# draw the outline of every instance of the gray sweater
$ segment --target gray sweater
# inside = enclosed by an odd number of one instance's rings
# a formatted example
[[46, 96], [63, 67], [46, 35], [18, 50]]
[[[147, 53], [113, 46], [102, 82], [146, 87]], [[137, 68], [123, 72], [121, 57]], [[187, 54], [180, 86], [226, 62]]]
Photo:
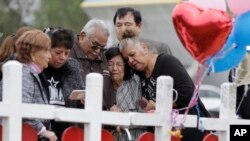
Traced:
[[[33, 69], [28, 66], [24, 64], [23, 63], [22, 87], [22, 101], [23, 103], [42, 104], [48, 104], [48, 101], [44, 92], [42, 88], [41, 82], [38, 75]], [[49, 124], [50, 126], [50, 121], [48, 120], [35, 119], [29, 120], [26, 119], [23, 121], [28, 123], [33, 126], [32, 127], [36, 129], [37, 132], [41, 131], [41, 129], [45, 126], [48, 130]], [[0, 82], [0, 101], [2, 101], [2, 79]], [[37, 109], [38, 111], [40, 110], [38, 109]]]
[[[73, 90], [81, 89], [79, 90], [85, 89], [84, 81], [82, 80], [79, 63], [75, 59], [71, 58], [69, 58], [66, 62], [60, 69], [61, 73], [60, 77], [61, 81], [62, 92], [65, 102], [65, 107], [71, 107], [75, 108], [76, 106], [76, 101], [71, 101], [69, 98], [69, 96]], [[46, 76], [50, 75], [48, 69], [54, 69], [50, 67], [46, 68], [41, 74], [39, 74], [43, 84], [45, 92], [49, 98], [50, 94], [51, 96], [49, 89], [48, 90], [49, 85]]]

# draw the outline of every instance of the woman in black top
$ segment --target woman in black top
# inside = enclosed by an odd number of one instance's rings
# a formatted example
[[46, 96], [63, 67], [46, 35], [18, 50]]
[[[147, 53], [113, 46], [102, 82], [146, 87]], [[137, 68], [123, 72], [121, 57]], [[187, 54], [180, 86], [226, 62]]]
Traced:
[[[178, 97], [175, 103], [173, 108], [178, 109], [182, 108], [187, 107], [193, 95], [195, 87], [193, 82], [183, 66], [178, 59], [170, 55], [166, 54], [161, 54], [159, 55], [154, 52], [153, 48], [147, 45], [142, 39], [136, 37], [134, 38], [128, 38], [121, 41], [119, 47], [122, 54], [124, 58], [127, 62], [129, 66], [133, 68], [139, 75], [141, 79], [142, 92], [143, 96], [147, 101], [147, 103], [144, 109], [146, 111], [153, 110], [155, 109], [156, 91], [156, 81], [158, 77], [164, 75], [173, 77], [174, 82], [174, 86], [173, 84], [174, 89], [178, 92]], [[181, 141], [202, 141], [203, 135], [198, 129], [185, 128], [182, 132], [183, 137]], [[195, 107], [195, 106], [191, 108], [188, 114], [198, 115], [198, 113], [203, 117], [209, 117], [209, 114], [199, 98], [197, 99], [198, 106], [200, 111], [198, 112]], [[185, 111], [180, 111], [181, 114]]]
[[[74, 58], [69, 58], [69, 54], [70, 50], [73, 46], [74, 41], [72, 32], [73, 31], [59, 27], [57, 28], [47, 28], [43, 31], [49, 35], [52, 44], [51, 49], [51, 57], [48, 68], [44, 69], [40, 76], [50, 105], [55, 105], [63, 107], [71, 107], [76, 108], [76, 101], [70, 101], [69, 96], [73, 90], [80, 89], [84, 89], [84, 85], [83, 81], [80, 76], [80, 67], [78, 62]], [[58, 141], [60, 141], [64, 130], [72, 124], [65, 122], [59, 122], [52, 120], [51, 123], [51, 127], [58, 137]]]

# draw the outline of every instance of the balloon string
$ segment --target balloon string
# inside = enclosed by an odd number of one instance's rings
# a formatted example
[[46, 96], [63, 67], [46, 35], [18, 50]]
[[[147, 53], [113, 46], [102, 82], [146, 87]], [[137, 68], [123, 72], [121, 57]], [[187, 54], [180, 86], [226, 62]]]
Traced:
[[192, 97], [187, 107], [180, 109], [178, 110], [182, 110], [186, 109], [185, 110], [184, 116], [180, 124], [180, 127], [178, 128], [182, 129], [183, 127], [183, 125], [186, 119], [186, 117], [189, 111], [193, 106], [197, 104], [198, 91], [201, 83], [202, 83], [206, 75], [207, 71], [206, 69], [206, 72], [202, 75], [201, 76], [202, 72], [202, 66], [200, 63], [197, 71], [197, 75], [195, 81], [195, 89]]
[[244, 91], [244, 93], [239, 104], [237, 108], [236, 112], [237, 114], [242, 104], [244, 99], [247, 95], [247, 93], [250, 88], [249, 86], [248, 89]]
[[[232, 82], [236, 82], [236, 68], [233, 68], [231, 71], [232, 75], [231, 73], [232, 81]], [[245, 71], [247, 70], [242, 70]]]
[[231, 47], [224, 51], [220, 54], [217, 54], [211, 57], [211, 61], [202, 76], [201, 77], [202, 71], [202, 66], [200, 63], [197, 71], [197, 73], [195, 81], [195, 89], [192, 97], [187, 107], [179, 109], [178, 110], [178, 111], [183, 110], [185, 110], [185, 112], [179, 127], [180, 131], [184, 126], [184, 123], [186, 119], [186, 117], [189, 111], [193, 106], [197, 104], [197, 102], [198, 92], [201, 84], [204, 80], [204, 79], [206, 76], [207, 75], [211, 72], [211, 68], [212, 68], [214, 73], [214, 61], [218, 60], [218, 59], [222, 58], [229, 52], [236, 47], [238, 46], [235, 44], [234, 43]]
[[199, 118], [201, 117], [200, 112], [199, 106], [200, 105], [196, 104], [196, 107], [195, 107], [197, 111], [197, 126], [201, 131], [202, 132], [206, 131], [205, 130], [205, 128], [204, 128], [202, 120]]
[[179, 114], [179, 110], [175, 109], [173, 109], [171, 113], [171, 121], [172, 127], [176, 122], [176, 120]]
[[215, 72], [214, 62], [217, 60], [225, 57], [225, 55], [238, 46], [234, 43], [233, 43], [229, 49], [228, 47], [228, 49], [221, 52], [221, 53], [222, 54], [218, 53], [215, 55], [211, 57], [211, 60], [208, 66], [209, 72], [208, 70], [208, 74], [210, 74], [210, 72]]

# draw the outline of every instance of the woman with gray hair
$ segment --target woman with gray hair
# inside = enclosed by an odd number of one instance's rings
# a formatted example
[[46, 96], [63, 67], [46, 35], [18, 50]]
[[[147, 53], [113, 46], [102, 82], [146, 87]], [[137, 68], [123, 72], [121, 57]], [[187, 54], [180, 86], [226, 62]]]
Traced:
[[[142, 93], [146, 103], [144, 109], [145, 112], [156, 110], [155, 109], [156, 93], [157, 77], [164, 75], [173, 77], [174, 83], [173, 88], [177, 91], [178, 95], [177, 100], [173, 104], [173, 108], [178, 109], [182, 109], [187, 107], [193, 95], [194, 89], [194, 84], [192, 80], [179, 60], [173, 56], [168, 54], [155, 54], [150, 51], [148, 45], [141, 39], [137, 37], [133, 38], [127, 38], [122, 40], [119, 47], [123, 57], [130, 67], [137, 71], [140, 77], [141, 81]], [[181, 131], [183, 136], [182, 141], [202, 141], [204, 133], [203, 133], [197, 129], [186, 128]], [[201, 101], [199, 97], [197, 99], [197, 103], [190, 109], [188, 114], [198, 115], [202, 117], [208, 117], [210, 116], [208, 112]], [[183, 110], [181, 110], [180, 113], [183, 113]]]

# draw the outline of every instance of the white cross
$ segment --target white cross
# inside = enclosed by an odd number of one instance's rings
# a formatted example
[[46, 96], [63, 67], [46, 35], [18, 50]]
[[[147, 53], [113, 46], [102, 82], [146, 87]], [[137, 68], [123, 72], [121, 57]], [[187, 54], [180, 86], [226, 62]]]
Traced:
[[[219, 141], [229, 141], [229, 128], [230, 124], [234, 123], [241, 124], [250, 124], [250, 121], [238, 119], [236, 119], [235, 112], [236, 92], [236, 88], [235, 84], [229, 83], [223, 83], [221, 87], [221, 99], [220, 114], [220, 118], [200, 118], [203, 124], [199, 124], [198, 127], [199, 129], [210, 130], [214, 130], [218, 131], [219, 137]], [[184, 123], [184, 127], [188, 127], [195, 128], [197, 127], [197, 116], [193, 115], [187, 115]], [[177, 122], [172, 126], [179, 126], [181, 122], [184, 115], [179, 115], [176, 120]]]
[[[51, 119], [55, 118], [57, 120], [73, 122], [85, 123], [85, 140], [94, 141], [101, 141], [101, 128], [102, 124], [115, 125], [126, 125], [124, 126], [132, 125], [155, 126], [155, 140], [166, 141], [170, 141], [170, 136], [168, 133], [172, 127], [170, 119], [171, 118], [172, 102], [172, 94], [173, 82], [172, 78], [164, 76], [157, 78], [156, 112], [151, 114], [143, 113], [121, 113], [102, 111], [102, 95], [103, 79], [100, 74], [90, 74], [87, 76], [86, 97], [86, 105], [85, 109], [61, 108], [57, 109], [53, 107], [55, 106], [29, 104], [21, 103], [22, 95], [21, 90], [22, 92], [22, 65], [15, 61], [10, 61], [3, 66], [3, 102], [0, 102], [0, 116], [3, 117], [3, 141], [21, 141], [21, 138], [22, 118], [30, 118]], [[229, 141], [229, 128], [230, 124], [250, 124], [249, 120], [236, 119], [235, 113], [236, 91], [236, 84], [224, 83], [221, 88], [221, 101], [220, 118], [201, 118], [202, 122], [202, 127], [207, 130], [215, 130], [219, 131], [219, 141]], [[197, 117], [193, 115], [187, 115], [184, 125], [186, 127], [197, 127]], [[174, 126], [179, 126], [183, 115], [179, 115]]]
[[49, 119], [53, 119], [53, 112], [54, 106], [32, 104], [28, 104], [22, 103], [22, 65], [16, 61], [10, 61], [3, 65], [3, 100], [0, 104], [0, 116], [3, 117], [3, 122], [2, 120], [3, 126], [3, 141], [21, 141], [22, 125], [22, 118], [32, 118]]
[[[156, 111], [154, 114], [150, 115], [139, 113], [133, 113], [131, 116], [131, 125], [141, 125], [156, 126], [155, 131], [155, 140], [166, 141], [170, 141], [170, 135], [167, 133], [172, 129], [170, 118], [171, 118], [172, 104], [172, 88], [171, 79], [167, 77], [164, 78], [160, 76], [157, 80], [157, 86]], [[214, 130], [218, 131], [219, 135], [219, 141], [229, 141], [229, 126], [232, 124], [237, 124], [248, 125], [250, 124], [250, 120], [236, 119], [235, 111], [236, 105], [235, 107], [236, 97], [236, 85], [231, 83], [224, 83], [221, 87], [221, 99], [220, 114], [220, 118], [201, 118], [202, 124], [198, 124], [200, 130], [202, 128], [205, 130]], [[195, 128], [197, 127], [197, 116], [193, 115], [187, 115], [184, 123], [184, 127], [188, 127]], [[184, 115], [179, 115], [176, 119], [176, 123], [174, 123], [173, 127], [178, 127], [182, 121]], [[165, 85], [167, 87], [160, 88]]]
[[168, 133], [171, 129], [171, 122], [170, 120], [172, 108], [172, 104], [173, 80], [171, 77], [167, 76], [160, 76], [157, 80], [157, 85], [156, 104], [156, 109], [155, 113], [135, 113], [131, 114], [131, 124], [133, 125], [156, 126], [155, 129], [155, 140], [158, 141], [170, 141], [170, 137], [171, 137]]
[[60, 108], [56, 109], [55, 114], [55, 119], [61, 121], [76, 122], [81, 123], [85, 123], [84, 128], [84, 140], [91, 141], [101, 141], [101, 130], [102, 124], [115, 125], [123, 125], [127, 126], [130, 125], [130, 118], [128, 113], [102, 111], [102, 101], [103, 93], [102, 95], [103, 83], [103, 78], [101, 74], [95, 73], [91, 73], [87, 75], [86, 80], [86, 92], [85, 109], [64, 108]]

